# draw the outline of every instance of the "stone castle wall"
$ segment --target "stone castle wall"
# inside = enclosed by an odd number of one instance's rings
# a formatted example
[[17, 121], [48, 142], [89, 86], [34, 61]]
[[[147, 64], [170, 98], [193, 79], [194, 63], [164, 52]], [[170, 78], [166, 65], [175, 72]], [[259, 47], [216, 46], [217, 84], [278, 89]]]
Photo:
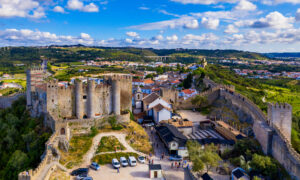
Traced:
[[7, 108], [11, 107], [13, 102], [20, 98], [20, 97], [25, 96], [25, 93], [15, 93], [15, 94], [8, 96], [4, 96], [0, 97], [0, 108], [4, 109]]
[[[236, 107], [248, 114], [253, 118], [253, 130], [257, 140], [258, 140], [262, 147], [264, 153], [271, 155], [280, 162], [280, 164], [284, 166], [288, 173], [295, 179], [300, 179], [300, 156], [292, 147], [290, 140], [291, 118], [291, 109], [290, 105], [286, 104], [276, 105], [270, 103], [268, 110], [268, 117], [262, 112], [260, 108], [247, 98], [244, 96], [236, 92], [234, 92], [232, 88], [214, 86], [214, 88], [219, 88], [219, 96], [224, 98], [232, 103]], [[209, 83], [210, 86], [212, 83]]]

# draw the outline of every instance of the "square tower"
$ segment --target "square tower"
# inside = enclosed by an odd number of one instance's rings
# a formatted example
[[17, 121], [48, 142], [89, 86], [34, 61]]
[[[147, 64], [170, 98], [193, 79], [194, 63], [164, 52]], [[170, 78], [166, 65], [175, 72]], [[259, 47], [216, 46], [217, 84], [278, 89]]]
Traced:
[[268, 118], [269, 124], [273, 127], [275, 127], [280, 130], [283, 135], [290, 141], [291, 141], [291, 135], [292, 117], [292, 106], [286, 103], [278, 104], [279, 103], [274, 104], [270, 103], [268, 105]]

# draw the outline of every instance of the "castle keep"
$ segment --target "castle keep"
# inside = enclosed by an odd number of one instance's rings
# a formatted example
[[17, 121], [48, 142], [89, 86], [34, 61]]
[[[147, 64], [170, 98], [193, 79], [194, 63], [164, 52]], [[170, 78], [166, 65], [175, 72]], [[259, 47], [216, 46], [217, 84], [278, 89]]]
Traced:
[[[112, 114], [119, 115], [126, 110], [131, 110], [132, 88], [131, 83], [133, 78], [129, 75], [115, 74], [110, 74], [104, 75], [102, 82], [98, 84], [93, 80], [88, 78], [86, 82], [76, 79], [74, 83], [68, 83], [65, 85], [60, 85], [57, 80], [52, 80], [44, 81], [40, 80], [45, 76], [38, 76], [36, 75], [42, 72], [34, 70], [28, 70], [27, 75], [27, 106], [33, 116], [50, 115], [54, 120], [81, 119], [90, 119], [97, 118]], [[48, 125], [54, 129], [54, 126], [52, 122], [44, 122]], [[32, 77], [39, 77], [33, 79]]]

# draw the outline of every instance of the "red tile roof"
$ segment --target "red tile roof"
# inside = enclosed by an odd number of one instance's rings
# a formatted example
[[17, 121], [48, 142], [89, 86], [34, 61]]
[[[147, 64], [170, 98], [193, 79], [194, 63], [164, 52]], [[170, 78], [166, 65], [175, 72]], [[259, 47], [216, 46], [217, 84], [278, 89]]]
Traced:
[[194, 90], [186, 89], [181, 91], [186, 94], [191, 94], [195, 92]]

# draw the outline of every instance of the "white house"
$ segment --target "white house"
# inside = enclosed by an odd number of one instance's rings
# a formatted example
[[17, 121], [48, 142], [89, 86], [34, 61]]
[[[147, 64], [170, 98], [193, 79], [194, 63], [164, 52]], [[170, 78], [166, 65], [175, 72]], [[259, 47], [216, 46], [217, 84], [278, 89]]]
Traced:
[[160, 121], [164, 120], [168, 120], [172, 118], [172, 111], [168, 108], [162, 105], [163, 104], [159, 104], [157, 105], [152, 108], [153, 110], [153, 119], [157, 125]]
[[143, 98], [143, 107], [144, 111], [146, 111], [147, 115], [153, 117], [154, 121], [157, 123], [158, 123], [162, 120], [166, 120], [171, 119], [172, 115], [172, 110], [171, 112], [172, 106], [164, 100], [159, 95], [155, 93], [152, 93]]

